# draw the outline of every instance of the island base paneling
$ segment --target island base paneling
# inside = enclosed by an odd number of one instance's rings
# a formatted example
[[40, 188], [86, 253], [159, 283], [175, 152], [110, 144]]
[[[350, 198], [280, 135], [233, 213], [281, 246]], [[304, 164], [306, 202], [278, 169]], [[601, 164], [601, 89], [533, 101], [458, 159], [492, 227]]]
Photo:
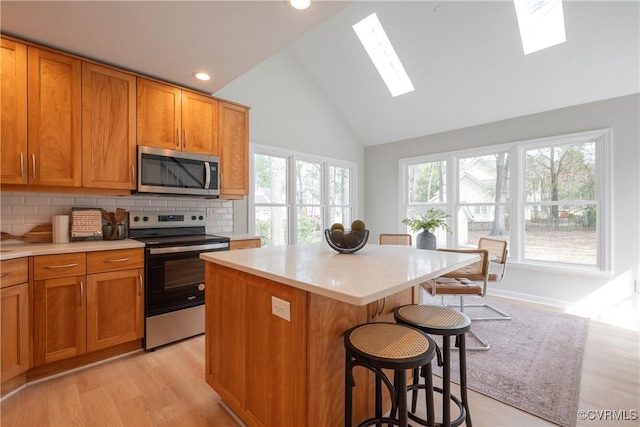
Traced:
[[[227, 406], [249, 426], [270, 426], [293, 425], [318, 427], [344, 425], [344, 375], [345, 355], [343, 343], [343, 332], [352, 326], [368, 321], [372, 309], [368, 306], [356, 306], [314, 294], [217, 264], [206, 263], [206, 378], [208, 383], [220, 396]], [[362, 420], [372, 414], [372, 377], [364, 369], [356, 370], [354, 396], [354, 421]], [[272, 314], [272, 296], [290, 303], [290, 321]], [[392, 299], [394, 304], [412, 303], [412, 290], [406, 290]]]

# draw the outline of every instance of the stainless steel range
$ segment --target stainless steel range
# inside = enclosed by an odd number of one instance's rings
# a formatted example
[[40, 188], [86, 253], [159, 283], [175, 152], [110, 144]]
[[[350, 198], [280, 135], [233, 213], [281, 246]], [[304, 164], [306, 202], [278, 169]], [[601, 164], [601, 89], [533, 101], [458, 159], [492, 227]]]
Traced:
[[205, 252], [229, 250], [229, 238], [206, 234], [205, 227], [206, 219], [203, 212], [130, 212], [130, 237], [145, 243], [145, 349], [150, 350], [156, 347], [196, 335], [204, 333], [204, 310], [205, 264], [199, 257], [200, 253]]

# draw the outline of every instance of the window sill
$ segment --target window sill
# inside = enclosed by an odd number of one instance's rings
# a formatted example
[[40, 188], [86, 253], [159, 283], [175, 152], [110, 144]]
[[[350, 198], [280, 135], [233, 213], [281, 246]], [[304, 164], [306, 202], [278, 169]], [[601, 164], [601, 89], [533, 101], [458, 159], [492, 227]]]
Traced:
[[613, 272], [606, 270], [600, 270], [595, 267], [584, 267], [568, 265], [555, 265], [543, 263], [521, 262], [513, 262], [509, 260], [507, 263], [507, 269], [512, 268], [533, 271], [539, 271], [585, 277], [596, 278], [611, 279], [613, 276]]

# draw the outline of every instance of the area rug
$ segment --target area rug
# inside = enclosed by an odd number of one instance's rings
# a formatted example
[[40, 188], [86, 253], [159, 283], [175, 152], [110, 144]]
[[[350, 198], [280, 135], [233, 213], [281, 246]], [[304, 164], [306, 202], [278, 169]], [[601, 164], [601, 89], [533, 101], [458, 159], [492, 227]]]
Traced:
[[[512, 320], [486, 321], [474, 321], [471, 329], [491, 345], [489, 351], [467, 351], [467, 374], [468, 388], [558, 425], [572, 427], [576, 425], [576, 420], [583, 356], [589, 321], [585, 318], [491, 301], [492, 305], [512, 315]], [[453, 353], [451, 375], [452, 380], [459, 384], [458, 355]], [[480, 312], [471, 310], [482, 310], [481, 315], [490, 315], [486, 308], [464, 309], [472, 317]], [[468, 333], [467, 346], [480, 344]], [[441, 298], [428, 299], [422, 303], [438, 304]], [[441, 376], [441, 368], [434, 366], [434, 373]], [[469, 302], [478, 302], [472, 298], [464, 298]]]

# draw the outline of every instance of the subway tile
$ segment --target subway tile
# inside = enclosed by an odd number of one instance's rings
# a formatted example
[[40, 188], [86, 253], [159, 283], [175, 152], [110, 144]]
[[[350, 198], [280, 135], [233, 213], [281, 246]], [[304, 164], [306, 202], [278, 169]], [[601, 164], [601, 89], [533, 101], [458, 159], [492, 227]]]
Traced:
[[46, 214], [51, 215], [59, 215], [63, 213], [64, 209], [62, 206], [52, 206], [40, 205], [42, 206], [38, 206], [37, 214], [44, 215]]
[[159, 199], [155, 200], [152, 200], [151, 202], [151, 206], [156, 207], [167, 207], [167, 200]]
[[70, 197], [51, 197], [50, 200], [50, 204], [52, 205], [69, 206], [74, 204], [74, 198]]
[[49, 205], [50, 203], [50, 197], [36, 196], [27, 196], [25, 199], [25, 205], [35, 206], [44, 205]]
[[134, 201], [134, 206], [137, 207], [148, 207], [151, 205], [151, 201], [147, 199], [141, 199], [143, 198]]
[[4, 193], [0, 199], [0, 203], [2, 203], [2, 205], [23, 205], [25, 202], [25, 197], [21, 195], [6, 195], [5, 197]]
[[98, 198], [96, 201], [96, 206], [99, 206], [105, 208], [109, 208], [117, 205], [115, 199], [111, 198]]
[[94, 198], [83, 197], [79, 197], [74, 199], [74, 207], [96, 207], [96, 199]]
[[182, 207], [185, 208], [193, 208], [197, 207], [197, 205], [196, 201], [190, 201], [186, 200], [182, 202]]
[[16, 215], [12, 214], [10, 215], [3, 215], [2, 218], [2, 224], [5, 225], [17, 225], [24, 224], [25, 220], [24, 219], [24, 215]]

